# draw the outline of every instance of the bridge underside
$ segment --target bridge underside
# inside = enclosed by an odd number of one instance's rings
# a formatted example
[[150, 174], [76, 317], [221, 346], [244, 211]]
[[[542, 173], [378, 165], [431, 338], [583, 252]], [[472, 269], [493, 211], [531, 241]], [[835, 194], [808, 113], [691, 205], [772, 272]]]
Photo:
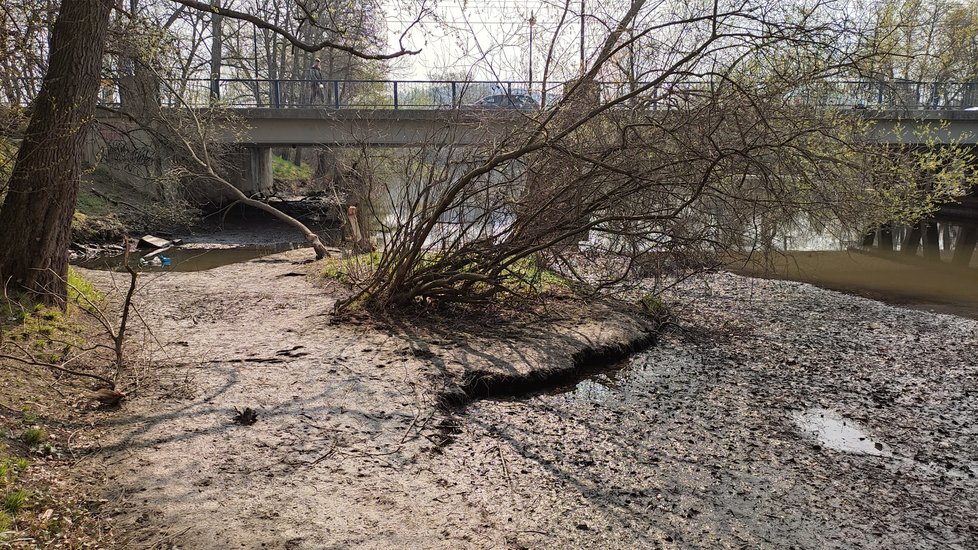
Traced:
[[[322, 107], [285, 109], [253, 108], [216, 111], [201, 110], [196, 113], [208, 129], [208, 140], [252, 146], [333, 146], [408, 147], [434, 144], [467, 146], [491, 144], [494, 140], [503, 139], [514, 129], [528, 122], [527, 113], [511, 110], [446, 109], [441, 110], [335, 110]], [[126, 126], [128, 122], [103, 115], [99, 120], [109, 125]]]
[[928, 146], [949, 144], [970, 145], [978, 145], [978, 111], [949, 111], [930, 110], [926, 111], [866, 111], [866, 118], [872, 121], [871, 135], [878, 143], [885, 144], [919, 145]]
[[[466, 108], [461, 109], [339, 110], [323, 108], [275, 109], [234, 109], [234, 114], [241, 124], [218, 133], [218, 138], [223, 141], [256, 145], [281, 146], [285, 145], [308, 146], [314, 145], [403, 147], [437, 143], [441, 144], [476, 145], [503, 138], [514, 129], [530, 121], [530, 116], [539, 112], [523, 112], [511, 109], [485, 110]], [[872, 138], [882, 144], [932, 145], [945, 144], [978, 145], [978, 111], [878, 111], [866, 112], [867, 118], [873, 121]], [[627, 112], [625, 116], [634, 117], [635, 113]]]
[[484, 144], [495, 138], [501, 138], [509, 125], [495, 117], [467, 115], [449, 111], [330, 111], [319, 109], [285, 110], [286, 119], [281, 111], [264, 113], [242, 113], [247, 127], [240, 136], [232, 134], [227, 139], [258, 145], [275, 146], [285, 145], [306, 146], [323, 144], [337, 146], [406, 147], [436, 144], [471, 145]]

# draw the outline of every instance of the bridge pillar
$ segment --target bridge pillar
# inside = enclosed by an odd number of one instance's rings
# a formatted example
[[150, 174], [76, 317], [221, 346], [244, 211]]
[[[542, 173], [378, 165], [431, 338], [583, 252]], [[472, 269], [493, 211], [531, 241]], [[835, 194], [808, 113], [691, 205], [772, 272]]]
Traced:
[[952, 241], [951, 228], [949, 223], [944, 222], [940, 224], [941, 230], [941, 240], [943, 244], [943, 250], [948, 251], [952, 250]]
[[924, 222], [924, 233], [923, 254], [925, 259], [936, 261], [940, 261], [940, 237], [938, 223], [933, 220], [928, 220]]
[[873, 247], [876, 241], [877, 234], [878, 230], [877, 228], [873, 228], [866, 231], [863, 236], [862, 241], [862, 246], [867, 247]]
[[901, 252], [907, 255], [916, 255], [922, 239], [922, 228], [923, 222], [919, 222], [908, 229], [901, 245]]
[[259, 194], [269, 194], [272, 190], [273, 181], [271, 148], [266, 146], [240, 146], [228, 155], [227, 162], [228, 170], [227, 177], [232, 184], [248, 196]]
[[879, 231], [878, 247], [883, 251], [892, 252], [894, 249], [894, 241], [892, 224], [884, 224]]
[[976, 246], [978, 243], [978, 227], [971, 226], [960, 227], [958, 238], [954, 246], [953, 263], [958, 266], [965, 267], [969, 265]]

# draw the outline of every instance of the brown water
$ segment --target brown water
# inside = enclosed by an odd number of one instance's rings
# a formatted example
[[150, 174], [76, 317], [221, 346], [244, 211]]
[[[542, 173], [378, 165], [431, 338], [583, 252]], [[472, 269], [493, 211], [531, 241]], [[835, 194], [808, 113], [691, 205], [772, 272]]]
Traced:
[[838, 290], [908, 307], [954, 314], [978, 319], [978, 269], [953, 267], [945, 263], [927, 262], [919, 258], [857, 251], [814, 251], [810, 252], [792, 252], [773, 256], [764, 261], [758, 260], [731, 262], [731, 269], [737, 273], [768, 278], [778, 278], [812, 283], [820, 287]]
[[[292, 244], [211, 248], [173, 248], [161, 254], [170, 259], [170, 265], [166, 266], [153, 263], [138, 265], [139, 270], [157, 272], [168, 271], [183, 272], [202, 271], [226, 265], [243, 262], [295, 248]], [[91, 269], [108, 270], [121, 270], [123, 266], [123, 254], [111, 256], [103, 256], [74, 262], [75, 265]], [[144, 249], [130, 255], [130, 262], [135, 267], [141, 255], [150, 252]]]

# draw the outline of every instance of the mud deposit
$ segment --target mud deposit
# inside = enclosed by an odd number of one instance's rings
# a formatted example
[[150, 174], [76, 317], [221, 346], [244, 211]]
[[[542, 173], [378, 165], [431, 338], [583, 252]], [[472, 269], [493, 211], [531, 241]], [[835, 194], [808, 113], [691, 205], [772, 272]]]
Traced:
[[[975, 322], [954, 317], [908, 311], [798, 283], [755, 280], [722, 274], [682, 291], [674, 298], [685, 303], [683, 325], [613, 376], [594, 378], [561, 395], [539, 395], [527, 401], [483, 402], [467, 411], [464, 434], [446, 451], [466, 477], [459, 486], [481, 485], [481, 505], [505, 515], [518, 545], [527, 547], [684, 548], [974, 548], [978, 546], [978, 485], [975, 464], [978, 436], [972, 420], [978, 412], [978, 368], [975, 364], [978, 334]], [[812, 413], [822, 422], [812, 430]]]
[[[447, 413], [436, 404], [477, 377], [527, 377], [538, 369], [552, 372], [585, 344], [598, 349], [641, 331], [602, 312], [599, 323], [557, 308], [536, 320], [511, 325], [406, 321], [387, 325], [361, 319], [332, 324], [329, 313], [336, 292], [310, 283], [301, 250], [199, 273], [171, 274], [147, 280], [138, 303], [165, 352], [149, 351], [152, 377], [117, 416], [117, 437], [104, 443], [101, 458], [110, 470], [106, 508], [132, 547], [229, 548], [790, 548], [978, 548], [978, 483], [976, 476], [978, 397], [978, 323], [956, 317], [906, 310], [801, 284], [718, 275], [689, 284], [670, 298], [683, 317], [655, 346], [617, 370], [602, 371], [563, 391], [475, 401]], [[798, 415], [814, 409], [829, 410], [885, 446], [881, 454], [834, 449], [798, 423]], [[254, 425], [235, 422], [236, 413], [248, 406], [258, 413]]]

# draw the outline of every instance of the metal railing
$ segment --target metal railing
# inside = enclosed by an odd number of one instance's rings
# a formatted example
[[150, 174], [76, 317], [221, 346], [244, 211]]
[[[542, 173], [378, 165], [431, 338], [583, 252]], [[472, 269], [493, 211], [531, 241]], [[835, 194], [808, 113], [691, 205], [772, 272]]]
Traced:
[[[450, 109], [473, 105], [488, 97], [506, 98], [496, 106], [526, 108], [527, 103], [542, 108], [552, 107], [563, 97], [566, 86], [574, 83], [549, 83], [518, 81], [326, 80], [320, 81], [289, 79], [228, 79], [195, 79], [159, 82], [158, 91], [159, 103], [165, 107], [300, 108], [396, 110], [401, 109]], [[978, 110], [978, 82], [932, 82], [855, 80], [823, 82], [798, 87], [775, 96], [786, 103], [821, 107], [890, 110]], [[699, 99], [716, 96], [718, 88], [711, 82], [662, 83], [627, 104], [648, 109], [679, 109], [695, 104]], [[0, 83], [0, 105], [27, 105], [35, 99], [41, 79], [9, 79]], [[118, 107], [135, 93], [128, 91], [124, 79], [107, 79], [102, 82], [99, 100], [101, 105]], [[593, 92], [596, 101], [613, 101], [641, 87], [644, 83], [600, 82]], [[533, 98], [533, 102], [519, 103], [525, 97]]]
[[[509, 98], [531, 96], [539, 103], [545, 94], [530, 91], [529, 82], [456, 81], [328, 80], [319, 81], [288, 79], [193, 79], [179, 83], [179, 87], [165, 85], [161, 87], [160, 103], [169, 107], [185, 106], [204, 107], [217, 105], [240, 108], [308, 108], [397, 110], [402, 109], [449, 109], [472, 104], [488, 96], [503, 96]], [[547, 104], [552, 105], [562, 85], [550, 86]], [[110, 105], [122, 100], [121, 93], [112, 98], [103, 98], [103, 102]]]
[[824, 107], [889, 110], [968, 110], [978, 107], [978, 82], [938, 82], [861, 80], [830, 82], [808, 87], [802, 87], [786, 95], [786, 99], [793, 102]]

